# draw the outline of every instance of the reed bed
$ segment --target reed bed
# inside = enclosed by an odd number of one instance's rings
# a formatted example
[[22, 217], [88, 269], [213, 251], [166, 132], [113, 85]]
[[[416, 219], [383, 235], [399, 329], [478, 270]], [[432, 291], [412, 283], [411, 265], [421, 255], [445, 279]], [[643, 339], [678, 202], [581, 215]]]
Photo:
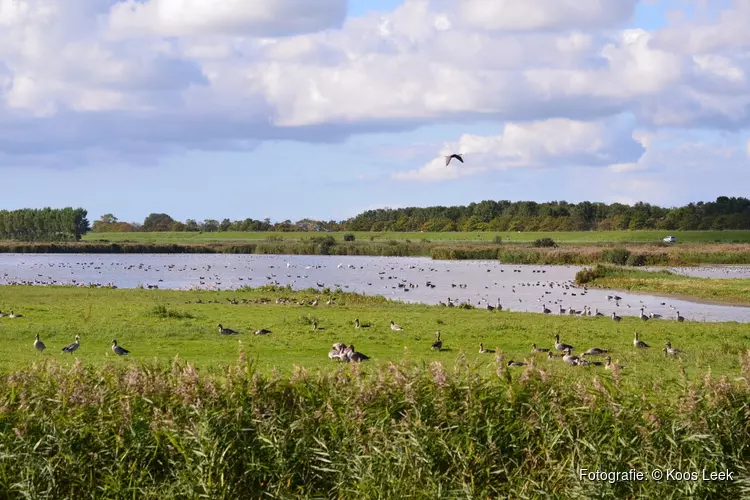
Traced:
[[[329, 373], [309, 373], [300, 368], [290, 376], [261, 375], [240, 351], [237, 363], [205, 373], [177, 358], [170, 364], [90, 367], [78, 362], [66, 368], [53, 361], [41, 362], [0, 379], [0, 489], [4, 498], [359, 498], [515, 498], [554, 497], [577, 498], [738, 498], [749, 493], [750, 409], [750, 354], [742, 354], [741, 369], [735, 378], [705, 376], [658, 387], [628, 386], [618, 372], [560, 380], [533, 366], [510, 371], [501, 352], [489, 372], [460, 359], [453, 365], [391, 364], [366, 373], [349, 364]], [[590, 481], [580, 479], [580, 469], [649, 472], [655, 469], [697, 472], [730, 470], [732, 481]]]

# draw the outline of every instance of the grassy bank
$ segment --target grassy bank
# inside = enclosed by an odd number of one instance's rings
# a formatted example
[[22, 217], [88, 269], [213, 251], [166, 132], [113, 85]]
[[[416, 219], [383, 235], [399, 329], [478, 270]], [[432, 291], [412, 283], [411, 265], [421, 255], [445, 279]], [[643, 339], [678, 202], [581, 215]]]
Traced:
[[48, 243], [24, 243], [6, 242], [0, 243], [0, 253], [89, 253], [96, 254], [171, 253], [225, 253], [248, 254], [311, 255], [414, 257], [425, 256], [440, 260], [490, 259], [512, 264], [588, 265], [599, 263], [609, 263], [634, 266], [668, 266], [710, 264], [750, 264], [750, 244], [710, 244], [656, 245], [638, 244], [625, 247], [602, 243], [594, 245], [563, 244], [549, 248], [538, 248], [532, 244], [464, 243], [402, 240], [345, 242], [326, 237], [319, 237], [305, 240], [283, 239], [250, 243], [223, 242], [205, 243], [110, 242]]
[[[215, 374], [199, 373], [190, 364], [113, 366], [97, 369], [81, 363], [65, 368], [54, 362], [36, 365], [0, 379], [0, 488], [5, 498], [210, 498], [215, 499], [332, 497], [337, 498], [740, 498], [750, 491], [747, 451], [750, 444], [747, 409], [750, 359], [746, 354], [737, 381], [705, 375], [698, 380], [633, 387], [623, 380], [625, 370], [609, 375], [588, 374], [575, 382], [557, 380], [540, 368], [506, 369], [503, 360], [489, 362], [492, 374], [461, 361], [454, 364], [436, 362], [427, 367], [404, 362], [367, 371], [348, 365], [328, 374], [312, 375], [300, 369], [290, 377], [259, 375], [242, 359]], [[657, 469], [665, 471], [664, 480], [594, 481], [580, 478], [580, 469], [648, 473]], [[732, 481], [702, 481], [703, 470], [707, 472], [732, 471]], [[669, 469], [699, 474], [697, 481], [669, 480]], [[668, 390], [672, 396], [647, 397]]]
[[594, 268], [581, 271], [576, 276], [576, 281], [580, 284], [586, 284], [591, 287], [652, 293], [660, 295], [669, 295], [681, 297], [688, 297], [738, 305], [750, 306], [750, 279], [715, 279], [690, 277], [666, 271], [653, 272], [598, 265]]
[[[299, 497], [378, 498], [532, 497], [665, 498], [738, 498], [750, 492], [748, 480], [749, 325], [656, 320], [645, 323], [627, 316], [618, 324], [605, 317], [584, 318], [406, 304], [345, 293], [296, 292], [272, 287], [230, 292], [146, 290], [0, 286], [1, 309], [25, 314], [21, 319], [0, 318], [3, 340], [0, 367], [0, 491], [10, 498], [217, 498]], [[580, 479], [579, 469], [646, 472], [658, 468], [695, 472], [729, 469], [736, 479], [725, 482], [638, 481], [596, 482]], [[626, 369], [610, 371], [597, 367], [572, 367], [529, 351], [532, 342], [549, 349], [557, 332], [580, 353], [592, 346], [604, 347]], [[332, 342], [352, 343], [372, 359], [360, 365], [341, 365], [326, 358]], [[666, 359], [660, 349], [666, 339], [685, 352], [681, 358]], [[115, 359], [109, 348], [114, 337], [132, 353]], [[631, 345], [635, 329], [653, 348], [639, 351]], [[59, 351], [80, 334], [81, 346], [72, 356]], [[443, 333], [444, 351], [430, 350], [436, 329]], [[31, 347], [37, 333], [49, 348], [43, 355]], [[220, 336], [217, 322], [241, 332], [238, 336]], [[510, 359], [528, 361], [526, 368], [507, 368]], [[478, 354], [479, 342], [499, 353]], [[252, 330], [270, 328], [270, 336], [253, 336]], [[391, 331], [389, 321], [402, 325], [404, 332]], [[353, 318], [359, 318], [365, 328], [354, 329]], [[317, 296], [321, 305], [307, 305]]]
[[338, 241], [343, 241], [344, 235], [354, 235], [355, 241], [368, 242], [409, 241], [418, 242], [424, 240], [437, 243], [479, 243], [494, 242], [498, 237], [509, 243], [531, 243], [538, 239], [549, 237], [560, 243], [581, 244], [616, 243], [647, 243], [654, 244], [662, 241], [665, 236], [676, 235], [678, 243], [750, 243], [750, 231], [734, 230], [725, 231], [596, 231], [574, 232], [405, 232], [338, 232], [324, 233], [302, 232], [219, 232], [208, 233], [188, 232], [145, 232], [123, 233], [89, 233], [83, 237], [85, 241], [93, 241], [106, 240], [112, 242], [172, 243], [251, 242], [263, 241], [270, 237], [286, 240], [308, 240], [319, 235], [331, 236]]

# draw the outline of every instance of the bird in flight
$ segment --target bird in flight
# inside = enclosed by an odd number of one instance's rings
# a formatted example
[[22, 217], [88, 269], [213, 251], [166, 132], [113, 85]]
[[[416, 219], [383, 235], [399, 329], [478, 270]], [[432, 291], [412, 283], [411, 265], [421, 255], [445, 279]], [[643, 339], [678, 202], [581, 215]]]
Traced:
[[448, 166], [452, 159], [455, 158], [462, 163], [464, 163], [463, 159], [461, 154], [457, 154], [453, 154], [445, 157], [446, 161], [445, 160], [445, 165]]

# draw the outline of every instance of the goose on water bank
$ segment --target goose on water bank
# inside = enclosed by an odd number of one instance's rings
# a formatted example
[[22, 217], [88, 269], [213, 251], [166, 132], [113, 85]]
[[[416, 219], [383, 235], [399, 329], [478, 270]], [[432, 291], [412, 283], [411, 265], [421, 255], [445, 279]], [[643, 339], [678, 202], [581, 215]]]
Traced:
[[568, 344], [562, 343], [559, 342], [559, 334], [555, 334], [555, 348], [560, 351], [573, 350], [574, 348], [573, 346]]
[[549, 349], [543, 348], [537, 348], [537, 345], [534, 343], [531, 344], [532, 350], [532, 352], [536, 353], [540, 353], [549, 352]]
[[644, 309], [643, 306], [640, 310], [640, 319], [644, 321], [647, 321], [649, 318], [650, 317], [645, 314], [644, 313]]
[[390, 328], [394, 331], [402, 331], [403, 329], [402, 327], [396, 324], [392, 321], [390, 323]]
[[461, 163], [465, 163], [462, 157], [462, 154], [457, 154], [456, 153], [449, 155], [445, 156], [445, 164], [447, 167], [453, 158], [454, 158], [461, 162]]
[[684, 317], [680, 315], [679, 311], [677, 311], [676, 314], [676, 320], [679, 322], [684, 322], [685, 318]]
[[583, 353], [583, 356], [594, 356], [603, 354], [608, 353], [608, 350], [595, 347], [590, 349]]
[[271, 334], [272, 332], [271, 330], [265, 329], [261, 329], [254, 331], [255, 336], [256, 335], [264, 335]]
[[440, 333], [438, 330], [436, 333], [436, 341], [432, 344], [431, 349], [436, 350], [441, 350], [443, 345], [443, 343], [440, 337]]
[[36, 333], [34, 344], [34, 348], [38, 350], [39, 352], [43, 352], [44, 351], [46, 347], [44, 343], [40, 340], [40, 335]]
[[125, 355], [129, 355], [130, 353], [129, 351], [121, 346], [119, 346], [116, 339], [112, 341], [112, 346], [111, 348], [114, 354], [121, 356]]
[[665, 348], [663, 350], [667, 356], [676, 356], [683, 352], [680, 349], [672, 348], [671, 342], [667, 341], [665, 344]]
[[649, 348], [649, 345], [642, 341], [638, 339], [638, 332], [636, 331], [634, 332], [634, 336], [633, 345], [637, 348]]
[[621, 321], [622, 318], [619, 316], [618, 317], [614, 311], [611, 315], [611, 317], [614, 321], [618, 322]]
[[220, 334], [227, 335], [233, 335], [239, 333], [229, 328], [223, 328], [222, 324], [218, 324], [219, 332]]
[[495, 350], [487, 349], [484, 348], [482, 343], [480, 343], [480, 346], [479, 353], [483, 354], [494, 353], [495, 353]]
[[611, 360], [611, 356], [607, 356], [605, 359], [606, 364], [605, 365], [605, 369], [613, 370], [614, 369], [623, 369], [628, 368], [625, 366], [616, 364], [612, 364]]
[[77, 334], [75, 337], [75, 341], [72, 343], [62, 348], [62, 352], [65, 353], [72, 353], [79, 348], [80, 344], [80, 338]]

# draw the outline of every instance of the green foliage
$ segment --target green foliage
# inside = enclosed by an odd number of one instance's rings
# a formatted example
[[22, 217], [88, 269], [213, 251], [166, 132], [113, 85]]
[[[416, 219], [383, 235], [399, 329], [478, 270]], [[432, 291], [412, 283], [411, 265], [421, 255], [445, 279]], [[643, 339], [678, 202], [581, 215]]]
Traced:
[[495, 235], [493, 239], [493, 242], [496, 244], [502, 244], [503, 239], [502, 238], [500, 235]]
[[544, 238], [538, 239], [533, 242], [533, 246], [537, 248], [549, 248], [556, 247], [556, 243], [555, 242], [552, 238], [546, 237]]
[[631, 254], [627, 248], [617, 247], [618, 248], [607, 249], [602, 252], [602, 256], [601, 258], [602, 262], [618, 265], [626, 265]]
[[22, 241], [47, 241], [51, 242], [68, 241], [77, 241], [90, 230], [87, 211], [81, 208], [74, 209], [70, 207], [59, 209], [53, 209], [48, 207], [43, 209], [0, 210], [0, 239]]
[[350, 242], [355, 241], [355, 235], [352, 233], [346, 233], [348, 234], [344, 234], [343, 239], [346, 242]]
[[164, 319], [193, 319], [196, 317], [190, 313], [185, 311], [181, 311], [169, 308], [164, 305], [156, 305], [150, 312], [151, 315]]
[[593, 268], [584, 268], [578, 271], [575, 276], [575, 282], [579, 284], [587, 284], [593, 282], [593, 281], [606, 275], [607, 269], [605, 266], [597, 265]]

